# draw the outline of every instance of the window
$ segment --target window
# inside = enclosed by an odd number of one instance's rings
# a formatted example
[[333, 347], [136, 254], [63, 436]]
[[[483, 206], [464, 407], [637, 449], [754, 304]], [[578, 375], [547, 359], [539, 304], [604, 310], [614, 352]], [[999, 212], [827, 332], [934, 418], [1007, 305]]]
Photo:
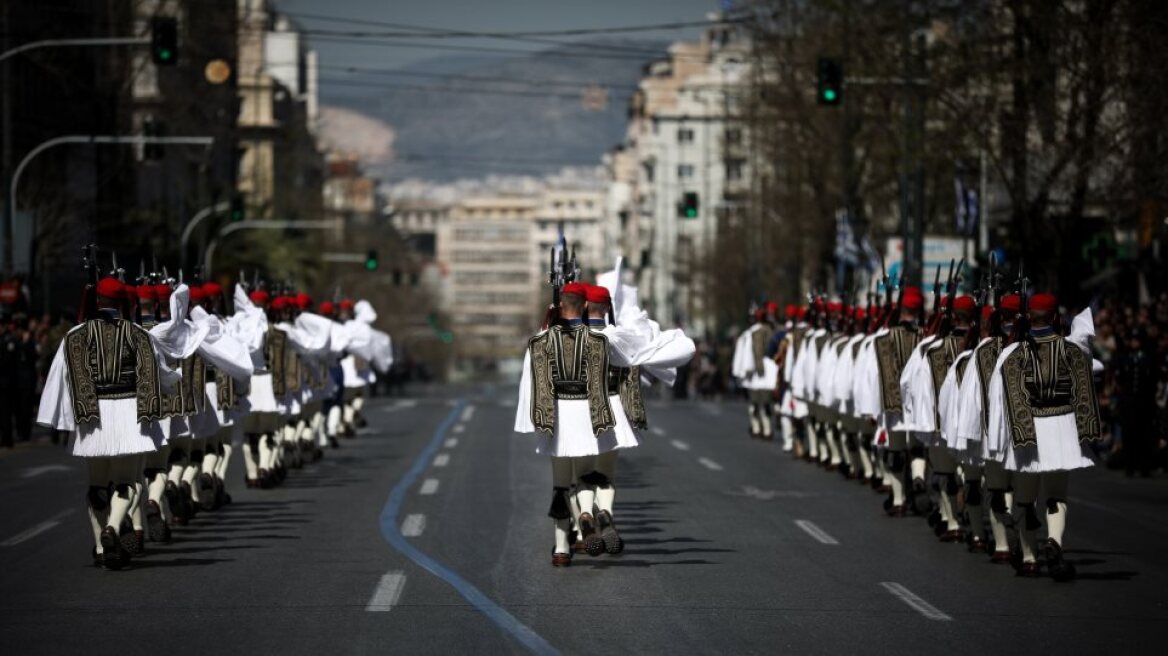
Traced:
[[729, 145], [737, 145], [742, 143], [742, 130], [739, 128], [728, 128], [725, 132], [725, 143]]
[[744, 160], [740, 159], [729, 159], [725, 161], [726, 170], [725, 175], [727, 180], [740, 180], [743, 178]]
[[694, 130], [690, 128], [679, 128], [677, 133], [678, 143], [685, 144], [694, 142]]
[[653, 162], [644, 162], [643, 167], [644, 174], [646, 183], [654, 183], [654, 172], [655, 168]]
[[679, 179], [691, 179], [694, 175], [694, 166], [690, 164], [679, 164], [677, 170], [677, 175]]

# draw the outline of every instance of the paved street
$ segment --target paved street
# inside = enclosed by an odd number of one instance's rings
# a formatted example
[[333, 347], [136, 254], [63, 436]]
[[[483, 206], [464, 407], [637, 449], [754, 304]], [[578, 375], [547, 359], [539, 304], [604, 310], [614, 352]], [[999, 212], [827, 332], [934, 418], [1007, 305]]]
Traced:
[[1015, 579], [1011, 570], [936, 540], [922, 519], [887, 519], [871, 490], [785, 456], [777, 445], [748, 441], [743, 405], [654, 402], [643, 446], [620, 457], [616, 518], [628, 545], [622, 556], [576, 556], [571, 569], [550, 568], [549, 468], [529, 437], [511, 434], [515, 391], [509, 386], [479, 386], [371, 402], [365, 411], [371, 426], [274, 490], [244, 490], [239, 456], [230, 474], [233, 504], [216, 513], [203, 513], [168, 546], [155, 546], [127, 572], [105, 572], [90, 566], [90, 538], [83, 514], [82, 464], [45, 445], [0, 455], [0, 653], [253, 654], [648, 653], [1161, 653], [1167, 622], [1168, 484], [1097, 471], [1073, 479], [1067, 548], [1080, 573], [1074, 584]]

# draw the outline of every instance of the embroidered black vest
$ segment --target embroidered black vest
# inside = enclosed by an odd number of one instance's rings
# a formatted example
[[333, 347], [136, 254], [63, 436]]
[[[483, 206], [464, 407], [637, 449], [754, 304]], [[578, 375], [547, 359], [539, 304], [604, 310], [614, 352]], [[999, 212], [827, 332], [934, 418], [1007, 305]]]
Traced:
[[64, 343], [74, 415], [77, 423], [91, 422], [100, 419], [99, 400], [136, 398], [137, 403], [137, 416], [140, 423], [160, 420], [163, 415], [161, 387], [155, 355], [149, 334], [140, 327], [123, 319], [99, 319], [88, 320], [79, 328], [67, 334]]
[[1006, 411], [1010, 426], [1012, 442], [1016, 448], [1036, 443], [1034, 418], [1073, 414], [1080, 442], [1096, 441], [1102, 438], [1100, 415], [1091, 369], [1091, 359], [1079, 347], [1067, 343], [1062, 336], [1052, 335], [1035, 338], [1033, 347], [1028, 343], [1023, 343], [1006, 358], [1002, 365], [1002, 377], [1005, 390]]
[[902, 412], [902, 400], [900, 388], [900, 376], [909, 357], [922, 338], [916, 329], [910, 329], [903, 326], [895, 326], [885, 334], [876, 338], [873, 344], [875, 351], [879, 375], [882, 405], [882, 410], [887, 413], [894, 412]]
[[558, 400], [588, 400], [593, 434], [597, 436], [616, 425], [608, 398], [607, 377], [609, 366], [607, 338], [601, 333], [593, 331], [586, 326], [567, 328], [557, 325], [545, 332], [530, 339], [528, 347], [530, 352], [532, 385], [531, 418], [536, 429], [554, 435]]

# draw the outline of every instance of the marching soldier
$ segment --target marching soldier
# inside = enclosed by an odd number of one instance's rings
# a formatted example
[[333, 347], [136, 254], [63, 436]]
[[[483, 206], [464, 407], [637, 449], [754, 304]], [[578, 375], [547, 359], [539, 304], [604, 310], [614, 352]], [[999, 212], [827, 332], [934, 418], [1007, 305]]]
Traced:
[[766, 357], [766, 347], [774, 332], [767, 320], [765, 310], [761, 308], [755, 311], [753, 325], [741, 334], [737, 341], [732, 363], [732, 374], [739, 379], [749, 395], [750, 436], [754, 439], [772, 440], [771, 412], [772, 396], [778, 381], [778, 367], [773, 359]]
[[989, 387], [988, 449], [1012, 472], [1016, 503], [1024, 510], [1023, 524], [1019, 529], [1021, 552], [1020, 576], [1033, 577], [1039, 575], [1037, 531], [1041, 524], [1036, 506], [1041, 492], [1044, 503], [1048, 537], [1041, 548], [1049, 573], [1057, 582], [1074, 579], [1075, 568], [1064, 560], [1063, 549], [1066, 521], [1069, 472], [1095, 465], [1088, 443], [1101, 439], [1101, 422], [1087, 340], [1095, 333], [1089, 309], [1074, 319], [1070, 337], [1063, 337], [1055, 328], [1059, 304], [1053, 294], [1036, 293], [1015, 326], [1015, 341], [1000, 354]]

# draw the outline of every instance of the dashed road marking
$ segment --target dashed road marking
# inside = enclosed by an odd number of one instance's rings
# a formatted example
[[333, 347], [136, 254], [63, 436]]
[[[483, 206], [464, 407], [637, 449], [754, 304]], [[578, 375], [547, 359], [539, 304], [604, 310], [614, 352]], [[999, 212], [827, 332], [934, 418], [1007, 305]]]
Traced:
[[459, 440], [458, 438], [449, 438], [445, 440], [444, 445], [447, 448], [453, 448], [458, 446]]
[[444, 467], [448, 465], [450, 460], [450, 455], [446, 453], [440, 453], [434, 458], [433, 465], [436, 467]]
[[953, 618], [933, 606], [923, 599], [900, 584], [895, 582], [882, 582], [881, 584], [885, 589], [928, 619], [939, 621], [951, 621]]
[[417, 537], [423, 534], [426, 524], [426, 518], [424, 514], [411, 514], [406, 516], [402, 524], [400, 532], [404, 537]]
[[458, 424], [453, 427], [452, 432], [456, 434], [463, 433], [466, 428], [464, 424]]
[[675, 448], [682, 451], [687, 451], [691, 448], [687, 443], [680, 440], [670, 440], [670, 444]]
[[461, 421], [465, 422], [469, 422], [473, 418], [475, 411], [476, 406], [472, 405], [467, 405], [463, 411], [461, 417]]
[[806, 533], [821, 543], [827, 545], [838, 545], [839, 541], [827, 533], [821, 528], [809, 520], [795, 520], [795, 524]]
[[715, 471], [720, 471], [724, 468], [718, 463], [708, 458], [702, 457], [698, 459], [699, 463], [708, 469]]
[[654, 435], [661, 436], [665, 435], [665, 430], [658, 426], [653, 426], [649, 429]]
[[431, 478], [425, 480], [419, 490], [419, 494], [424, 495], [434, 495], [438, 490], [440, 483], [438, 479]]
[[0, 543], [0, 547], [10, 547], [18, 545], [54, 528], [60, 524], [60, 520], [75, 511], [71, 509], [59, 513], [44, 521], [22, 532], [15, 535]]
[[393, 609], [401, 598], [406, 580], [406, 574], [399, 570], [394, 570], [382, 576], [365, 609], [368, 612], [387, 612]]
[[21, 478], [26, 479], [32, 478], [49, 472], [60, 471], [65, 472], [70, 471], [70, 467], [55, 464], [53, 465], [49, 465], [37, 467], [33, 467], [26, 470], [21, 474]]

